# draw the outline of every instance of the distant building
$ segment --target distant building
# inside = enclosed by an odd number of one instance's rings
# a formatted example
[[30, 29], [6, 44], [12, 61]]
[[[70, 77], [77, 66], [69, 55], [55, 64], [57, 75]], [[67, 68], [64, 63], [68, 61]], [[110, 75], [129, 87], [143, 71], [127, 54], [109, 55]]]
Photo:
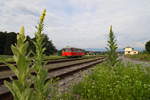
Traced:
[[128, 47], [127, 46], [124, 50], [124, 54], [127, 55], [134, 55], [140, 53], [137, 51], [133, 49], [135, 48]]

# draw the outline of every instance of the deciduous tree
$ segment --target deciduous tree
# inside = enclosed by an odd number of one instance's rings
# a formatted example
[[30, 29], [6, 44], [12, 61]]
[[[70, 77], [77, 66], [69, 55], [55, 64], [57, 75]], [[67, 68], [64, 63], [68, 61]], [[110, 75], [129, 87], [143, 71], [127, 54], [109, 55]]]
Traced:
[[150, 41], [149, 41], [145, 44], [145, 48], [148, 53], [150, 53]]

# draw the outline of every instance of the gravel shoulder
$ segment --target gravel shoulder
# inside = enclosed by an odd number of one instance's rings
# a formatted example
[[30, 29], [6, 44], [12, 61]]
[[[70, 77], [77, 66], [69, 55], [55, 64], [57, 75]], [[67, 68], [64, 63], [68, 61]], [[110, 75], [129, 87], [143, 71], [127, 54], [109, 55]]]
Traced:
[[146, 61], [134, 60], [136, 59], [129, 58], [122, 56], [119, 57], [123, 63], [129, 63], [140, 64], [146, 67], [150, 67], [150, 62]]

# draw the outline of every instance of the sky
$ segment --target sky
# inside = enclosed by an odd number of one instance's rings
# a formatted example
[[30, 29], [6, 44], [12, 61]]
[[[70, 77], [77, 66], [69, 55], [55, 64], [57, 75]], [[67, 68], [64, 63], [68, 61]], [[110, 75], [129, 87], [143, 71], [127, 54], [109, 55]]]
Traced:
[[107, 47], [107, 43], [110, 24], [113, 26], [113, 30], [115, 34], [119, 48], [123, 48], [129, 46], [136, 48], [144, 48], [145, 43], [150, 40], [150, 0], [0, 0], [0, 31], [19, 32], [20, 27], [23, 26], [25, 27], [26, 35], [33, 37], [36, 30], [35, 27], [39, 21], [39, 17], [43, 9], [47, 9], [47, 16], [46, 14], [44, 33], [48, 35], [48, 36], [53, 42], [57, 49], [59, 49], [68, 46], [80, 48], [103, 48]]

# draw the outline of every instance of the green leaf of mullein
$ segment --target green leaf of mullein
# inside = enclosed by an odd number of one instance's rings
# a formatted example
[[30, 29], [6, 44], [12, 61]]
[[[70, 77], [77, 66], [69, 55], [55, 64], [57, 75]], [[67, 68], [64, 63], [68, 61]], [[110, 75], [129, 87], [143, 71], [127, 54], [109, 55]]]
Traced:
[[5, 81], [4, 82], [5, 86], [8, 88], [11, 93], [12, 93], [13, 97], [16, 97], [15, 91], [14, 91], [12, 83]]
[[24, 27], [22, 27], [19, 34], [17, 36], [17, 44], [13, 46], [11, 46], [12, 51], [14, 55], [13, 57], [15, 62], [16, 62], [16, 68], [14, 65], [8, 64], [7, 64], [10, 68], [15, 74], [16, 75], [18, 80], [13, 80], [12, 83], [5, 81], [4, 83], [7, 88], [8, 86], [8, 88], [13, 95], [14, 99], [15, 100], [31, 100], [31, 97], [33, 100], [33, 96], [31, 95], [33, 91], [33, 89], [29, 87], [31, 87], [31, 82], [28, 80], [31, 80], [31, 76], [30, 71], [31, 73], [31, 68], [28, 66], [32, 63], [29, 62], [29, 58], [27, 57], [30, 57], [25, 55], [28, 55], [27, 50], [28, 46], [28, 42], [26, 41], [26, 37], [24, 33]]

